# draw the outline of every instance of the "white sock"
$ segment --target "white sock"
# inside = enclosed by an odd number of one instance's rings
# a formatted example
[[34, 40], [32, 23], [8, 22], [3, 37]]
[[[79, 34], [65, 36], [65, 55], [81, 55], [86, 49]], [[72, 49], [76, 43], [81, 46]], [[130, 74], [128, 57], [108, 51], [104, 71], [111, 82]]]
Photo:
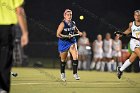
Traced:
[[82, 62], [80, 60], [78, 63], [78, 69], [81, 69]]
[[101, 64], [100, 60], [99, 62], [97, 62], [96, 66], [96, 70], [99, 70], [101, 65]]
[[129, 59], [127, 59], [120, 69], [120, 71], [124, 71], [130, 64], [131, 66], [131, 61], [130, 63]]
[[90, 69], [94, 69], [95, 67], [95, 62], [92, 62], [90, 68]]
[[72, 66], [71, 62], [72, 64], [71, 60], [68, 60], [67, 63], [68, 69], [71, 69], [72, 67]]
[[105, 62], [102, 62], [101, 65], [101, 71], [104, 71], [105, 66]]

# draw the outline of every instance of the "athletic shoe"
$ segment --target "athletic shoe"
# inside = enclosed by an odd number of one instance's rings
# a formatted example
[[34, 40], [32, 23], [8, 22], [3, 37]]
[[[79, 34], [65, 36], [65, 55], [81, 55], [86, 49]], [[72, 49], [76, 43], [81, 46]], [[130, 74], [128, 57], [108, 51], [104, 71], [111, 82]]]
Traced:
[[122, 67], [117, 67], [117, 77], [120, 79], [123, 73], [124, 72], [120, 71], [120, 68]]
[[12, 73], [12, 76], [17, 77], [19, 75], [16, 73]]
[[62, 81], [66, 81], [66, 78], [65, 73], [61, 73], [61, 79]]
[[75, 75], [74, 73], [74, 77], [76, 80], [80, 80], [80, 78], [77, 73]]

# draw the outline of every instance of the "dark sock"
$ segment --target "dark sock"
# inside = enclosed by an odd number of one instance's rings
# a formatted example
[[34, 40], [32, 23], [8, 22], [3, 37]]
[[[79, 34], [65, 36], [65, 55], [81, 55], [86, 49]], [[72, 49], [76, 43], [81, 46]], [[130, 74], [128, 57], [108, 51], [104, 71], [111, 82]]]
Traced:
[[61, 72], [61, 73], [65, 73], [65, 68], [66, 62], [62, 62], [62, 60], [60, 64]]
[[73, 74], [76, 74], [77, 73], [78, 61], [79, 60], [73, 60]]

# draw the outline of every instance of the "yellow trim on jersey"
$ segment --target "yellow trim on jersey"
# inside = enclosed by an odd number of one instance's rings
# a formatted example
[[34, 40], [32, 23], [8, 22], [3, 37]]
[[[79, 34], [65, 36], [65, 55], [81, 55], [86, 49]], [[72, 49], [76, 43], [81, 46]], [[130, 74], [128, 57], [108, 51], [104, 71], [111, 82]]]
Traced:
[[4, 25], [17, 24], [17, 23], [16, 8], [22, 5], [24, 1], [25, 0], [0, 0], [0, 25]]
[[135, 35], [136, 33], [136, 38], [139, 38], [140, 34], [140, 32], [136, 32]]

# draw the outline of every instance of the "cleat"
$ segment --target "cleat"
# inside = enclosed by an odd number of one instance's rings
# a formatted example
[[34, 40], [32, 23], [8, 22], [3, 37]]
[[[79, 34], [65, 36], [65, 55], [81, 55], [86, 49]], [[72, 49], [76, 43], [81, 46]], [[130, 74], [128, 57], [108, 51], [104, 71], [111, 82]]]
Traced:
[[80, 78], [77, 73], [75, 75], [74, 73], [74, 77], [76, 80], [80, 80]]
[[66, 78], [65, 73], [61, 73], [61, 79], [62, 81], [66, 81]]
[[123, 73], [124, 72], [120, 71], [120, 68], [122, 67], [117, 67], [117, 77], [120, 79]]
[[17, 77], [19, 75], [16, 73], [12, 73], [12, 76]]

